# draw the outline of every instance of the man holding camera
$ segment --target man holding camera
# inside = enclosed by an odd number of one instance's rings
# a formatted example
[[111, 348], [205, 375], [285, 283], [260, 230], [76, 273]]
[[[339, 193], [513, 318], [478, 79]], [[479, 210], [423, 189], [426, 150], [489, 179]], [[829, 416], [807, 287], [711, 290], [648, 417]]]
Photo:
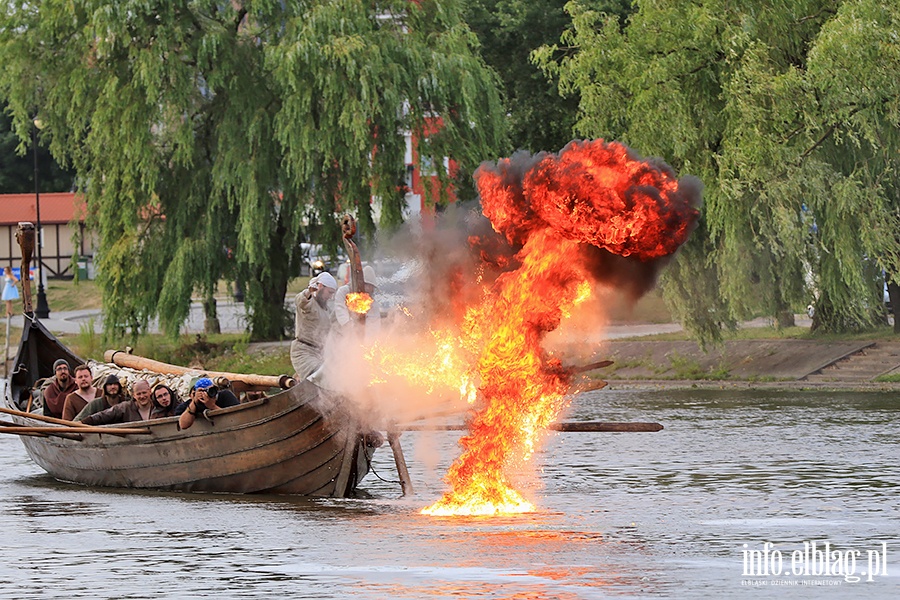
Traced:
[[190, 399], [178, 406], [175, 410], [175, 414], [180, 415], [179, 424], [180, 429], [188, 429], [193, 425], [197, 415], [206, 410], [214, 410], [238, 405], [239, 401], [233, 393], [227, 390], [218, 390], [211, 379], [207, 377], [202, 377], [195, 382], [190, 392]]

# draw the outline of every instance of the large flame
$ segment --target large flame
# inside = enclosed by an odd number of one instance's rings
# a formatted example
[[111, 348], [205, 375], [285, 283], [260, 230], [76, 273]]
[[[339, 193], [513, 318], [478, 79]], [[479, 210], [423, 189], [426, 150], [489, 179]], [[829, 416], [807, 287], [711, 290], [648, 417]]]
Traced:
[[518, 249], [510, 270], [499, 276], [477, 306], [468, 309], [462, 328], [464, 345], [477, 350], [480, 403], [469, 419], [469, 433], [460, 440], [463, 452], [445, 476], [451, 490], [422, 513], [434, 515], [486, 515], [532, 511], [534, 506], [513, 488], [507, 473], [510, 467], [529, 460], [541, 435], [567, 405], [572, 374], [540, 347], [545, 334], [557, 328], [573, 306], [590, 295], [590, 274], [579, 249], [586, 243], [612, 253], [647, 261], [670, 255], [686, 240], [698, 215], [689, 193], [679, 193], [679, 183], [667, 166], [639, 160], [624, 145], [600, 141], [572, 143], [558, 155], [545, 155], [523, 173], [507, 158], [494, 167], [482, 166], [475, 175], [484, 213], [496, 231]]
[[571, 400], [572, 372], [542, 347], [543, 338], [572, 314], [573, 307], [589, 298], [596, 283], [610, 277], [597, 269], [633, 269], [643, 276], [656, 273], [658, 259], [671, 255], [687, 238], [698, 216], [699, 187], [677, 179], [667, 165], [640, 160], [624, 145], [599, 141], [570, 143], [559, 155], [519, 156], [481, 167], [475, 175], [483, 212], [495, 232], [469, 233], [470, 255], [479, 261], [472, 276], [442, 272], [447, 291], [437, 301], [451, 304], [446, 311], [434, 307], [430, 335], [413, 346], [382, 339], [366, 352], [375, 373], [372, 384], [387, 384], [391, 376], [414, 382], [427, 394], [441, 395], [455, 389], [469, 403], [468, 434], [459, 440], [463, 451], [445, 477], [450, 488], [439, 501], [421, 512], [433, 515], [489, 515], [532, 511], [535, 507], [515, 488], [510, 473], [530, 460], [544, 433]]

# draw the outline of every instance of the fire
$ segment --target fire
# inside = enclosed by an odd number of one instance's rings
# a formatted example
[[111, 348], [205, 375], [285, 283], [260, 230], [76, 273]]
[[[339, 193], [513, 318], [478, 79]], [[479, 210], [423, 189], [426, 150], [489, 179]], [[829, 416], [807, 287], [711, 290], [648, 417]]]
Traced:
[[426, 394], [431, 395], [437, 392], [458, 391], [460, 397], [470, 404], [475, 402], [477, 387], [474, 380], [476, 376], [471, 366], [472, 359], [464, 349], [458, 336], [448, 331], [431, 331], [431, 339], [417, 342], [411, 351], [406, 343], [403, 348], [390, 345], [390, 339], [380, 340], [372, 345], [366, 352], [365, 357], [374, 367], [375, 376], [369, 383], [376, 386], [387, 382], [389, 377], [396, 376], [406, 381], [413, 382]]
[[373, 299], [369, 294], [364, 292], [358, 293], [351, 292], [347, 293], [345, 301], [348, 308], [351, 312], [364, 315], [368, 313], [373, 303]]
[[571, 372], [540, 347], [545, 334], [557, 328], [573, 306], [590, 296], [592, 276], [581, 249], [586, 243], [619, 255], [647, 261], [670, 255], [686, 240], [699, 213], [669, 168], [637, 159], [624, 145], [599, 141], [572, 143], [558, 155], [544, 155], [522, 174], [520, 166], [505, 158], [494, 168], [482, 166], [475, 175], [484, 213], [496, 231], [517, 249], [513, 262], [498, 259], [492, 264], [510, 266], [488, 287], [479, 304], [466, 309], [457, 345], [470, 351], [477, 375], [479, 400], [468, 421], [469, 433], [460, 440], [463, 451], [444, 478], [451, 487], [441, 499], [421, 512], [432, 515], [489, 515], [532, 511], [535, 507], [511, 486], [508, 468], [528, 462], [548, 425], [556, 420], [569, 401]]

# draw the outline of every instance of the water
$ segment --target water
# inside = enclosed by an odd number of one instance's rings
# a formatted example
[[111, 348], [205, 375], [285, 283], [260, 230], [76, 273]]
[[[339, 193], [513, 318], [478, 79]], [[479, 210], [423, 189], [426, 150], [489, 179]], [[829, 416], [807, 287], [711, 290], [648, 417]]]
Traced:
[[[90, 489], [54, 482], [29, 460], [15, 436], [0, 436], [0, 527], [4, 533], [0, 566], [0, 598], [155, 598], [216, 596], [222, 598], [644, 598], [900, 598], [900, 459], [897, 436], [900, 401], [892, 394], [707, 390], [604, 390], [580, 396], [568, 418], [662, 422], [667, 428], [659, 433], [554, 433], [534, 460], [539, 472], [522, 480], [539, 512], [507, 518], [434, 518], [418, 514], [419, 509], [437, 499], [442, 489], [441, 477], [456, 453], [457, 432], [407, 432], [402, 438], [417, 495], [399, 500], [399, 486], [369, 476], [362, 484], [372, 498], [339, 500], [173, 494]], [[783, 554], [783, 568], [791, 569], [791, 553], [812, 541], [843, 552], [859, 550], [855, 573], [868, 570], [867, 553], [887, 547], [886, 572], [854, 583], [839, 575], [744, 576], [744, 550], [761, 550], [767, 541]], [[388, 448], [378, 454], [374, 468], [386, 479], [397, 479]], [[832, 564], [831, 571], [849, 574], [850, 561]]]

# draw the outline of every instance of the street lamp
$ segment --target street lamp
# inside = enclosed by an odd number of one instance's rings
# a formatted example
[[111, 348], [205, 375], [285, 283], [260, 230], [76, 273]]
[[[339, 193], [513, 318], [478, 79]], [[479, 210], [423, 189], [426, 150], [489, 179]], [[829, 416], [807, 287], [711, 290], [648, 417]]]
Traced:
[[[34, 177], [36, 204], [36, 224], [38, 265], [38, 282], [37, 303], [35, 311], [35, 316], [40, 319], [45, 319], [49, 318], [50, 310], [48, 305], [43, 283], [42, 244], [42, 230], [40, 212], [39, 177], [37, 145], [37, 131], [40, 126], [40, 121], [34, 118], [33, 122], [32, 133], [34, 168]], [[28, 274], [22, 274], [24, 277]]]

